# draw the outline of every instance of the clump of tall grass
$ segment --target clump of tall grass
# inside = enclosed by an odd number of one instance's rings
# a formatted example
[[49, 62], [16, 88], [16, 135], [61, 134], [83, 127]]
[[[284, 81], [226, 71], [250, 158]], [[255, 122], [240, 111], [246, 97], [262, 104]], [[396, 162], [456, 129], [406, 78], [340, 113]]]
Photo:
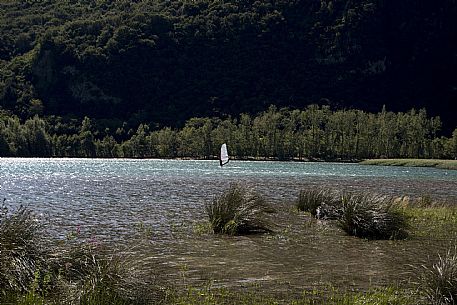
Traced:
[[58, 302], [66, 304], [78, 304], [82, 305], [89, 304], [105, 305], [112, 304], [116, 305], [133, 304], [156, 304], [164, 298], [161, 289], [155, 280], [155, 269], [153, 264], [147, 260], [143, 260], [136, 257], [130, 257], [127, 253], [119, 251], [115, 252], [99, 245], [88, 243], [78, 243], [57, 249], [54, 264], [59, 270], [59, 295], [55, 297]]
[[0, 303], [23, 304], [44, 304], [48, 301], [54, 304], [95, 304], [99, 305], [110, 304], [159, 304], [165, 297], [162, 289], [155, 280], [156, 267], [150, 260], [140, 258], [136, 255], [120, 251], [111, 251], [99, 245], [76, 240], [72, 242], [52, 244], [46, 239], [41, 225], [30, 210], [21, 207], [12, 212], [5, 208], [0, 208]]
[[297, 209], [301, 211], [309, 212], [311, 215], [316, 216], [318, 207], [324, 203], [332, 200], [332, 198], [326, 190], [308, 189], [300, 191], [296, 205]]
[[309, 212], [313, 216], [319, 219], [337, 219], [340, 214], [339, 203], [338, 205], [337, 197], [334, 192], [327, 190], [308, 189], [300, 191], [296, 204], [297, 210], [302, 211]]
[[341, 196], [341, 215], [339, 222], [340, 227], [350, 235], [364, 238], [375, 239], [401, 239], [407, 236], [408, 223], [406, 214], [395, 204], [393, 199], [388, 197], [368, 193], [352, 194], [346, 193]]
[[237, 235], [257, 233], [264, 233], [271, 232], [272, 225], [267, 219], [266, 214], [275, 211], [267, 204], [265, 199], [254, 191], [244, 186], [237, 184], [231, 184], [228, 189], [219, 196], [214, 197], [212, 201], [205, 204], [205, 209], [210, 221], [213, 232], [232, 235]]
[[422, 290], [427, 297], [431, 304], [443, 305], [446, 304], [457, 304], [457, 249], [452, 250], [448, 250], [445, 256], [440, 255], [438, 261], [436, 262], [430, 267], [423, 265], [423, 271], [421, 275], [421, 286]]
[[44, 245], [44, 241], [40, 224], [36, 221], [34, 216], [31, 211], [23, 207], [18, 208], [16, 211], [11, 212], [5, 206], [0, 209], [0, 295], [5, 295], [9, 293], [25, 293], [31, 288], [33, 283], [37, 281], [37, 272], [41, 271], [42, 275], [47, 268], [46, 259], [46, 253]]

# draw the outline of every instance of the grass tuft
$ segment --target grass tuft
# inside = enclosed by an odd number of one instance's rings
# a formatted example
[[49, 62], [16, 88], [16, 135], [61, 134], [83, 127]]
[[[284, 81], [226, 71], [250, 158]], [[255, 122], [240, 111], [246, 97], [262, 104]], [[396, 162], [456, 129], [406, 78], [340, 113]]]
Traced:
[[324, 218], [324, 214], [329, 214], [330, 217], [332, 207], [336, 206], [335, 205], [335, 195], [331, 191], [325, 190], [308, 189], [300, 191], [296, 205], [297, 209], [301, 211], [309, 212], [313, 216], [320, 218]]
[[60, 291], [58, 301], [65, 304], [76, 303], [81, 305], [88, 304], [106, 305], [111, 304], [115, 305], [134, 304], [155, 304], [164, 299], [164, 295], [155, 280], [155, 266], [146, 260], [142, 260], [137, 257], [130, 257], [127, 253], [120, 251], [113, 251], [97, 244], [78, 243], [65, 247], [61, 247], [56, 255], [56, 264], [59, 269]]
[[231, 184], [229, 188], [220, 195], [216, 197], [210, 202], [205, 205], [205, 209], [210, 221], [213, 232], [219, 234], [239, 235], [257, 233], [267, 233], [272, 231], [272, 225], [267, 219], [265, 214], [275, 212], [267, 204], [264, 198], [252, 190], [238, 184]]
[[46, 269], [46, 254], [44, 250], [43, 239], [40, 225], [35, 219], [31, 211], [23, 207], [18, 208], [16, 211], [11, 212], [3, 206], [0, 210], [0, 294], [4, 295], [8, 293], [24, 293], [28, 291], [34, 282], [36, 282], [37, 271]]
[[421, 276], [421, 281], [422, 289], [430, 302], [430, 303], [439, 305], [450, 304], [457, 304], [457, 249], [452, 250], [448, 250], [445, 256], [440, 255], [438, 261], [436, 262], [430, 267], [423, 265], [424, 271]]
[[403, 210], [398, 207], [391, 198], [372, 194], [343, 194], [341, 198], [341, 217], [339, 220], [340, 227], [350, 235], [371, 239], [399, 239], [406, 238], [408, 226], [407, 217]]

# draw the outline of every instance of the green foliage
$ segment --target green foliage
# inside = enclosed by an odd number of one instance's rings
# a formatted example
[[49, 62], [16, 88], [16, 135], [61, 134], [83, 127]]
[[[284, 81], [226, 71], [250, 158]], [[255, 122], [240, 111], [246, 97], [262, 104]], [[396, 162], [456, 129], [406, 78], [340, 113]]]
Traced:
[[266, 214], [273, 211], [266, 203], [265, 199], [258, 194], [251, 190], [238, 184], [233, 184], [219, 196], [215, 197], [212, 201], [205, 204], [205, 208], [214, 233], [219, 233], [233, 235], [239, 235], [255, 233], [262, 233], [271, 232], [271, 225], [266, 219]]
[[384, 196], [369, 194], [351, 194], [347, 193], [342, 195], [341, 200], [341, 217], [339, 220], [339, 226], [350, 235], [364, 238], [375, 239], [400, 239], [406, 237], [408, 226], [407, 217], [403, 210], [394, 203], [392, 199]]
[[[37, 116], [23, 121], [9, 113], [3, 113], [0, 117], [0, 156], [39, 157], [118, 157], [141, 158], [190, 158], [209, 159], [217, 157], [221, 143], [227, 143], [232, 157], [242, 159], [295, 160], [355, 160], [388, 156], [400, 158], [452, 158], [454, 138], [436, 137], [432, 126], [440, 118], [427, 118], [425, 110], [415, 111], [414, 109], [406, 113], [381, 112], [376, 114], [355, 110], [345, 110], [331, 111], [329, 107], [313, 105], [302, 110], [283, 108], [279, 110], [273, 106], [253, 117], [247, 114], [241, 114], [239, 118], [191, 118], [182, 129], [154, 128], [147, 124], [139, 124], [130, 128], [128, 122], [90, 119], [86, 117], [80, 121], [73, 119], [50, 116], [44, 119]], [[408, 164], [415, 166], [436, 166], [453, 168], [455, 162], [419, 159], [403, 160], [366, 161], [369, 163]], [[411, 123], [421, 121], [420, 126]]]
[[[404, 110], [415, 106], [426, 107], [434, 113], [443, 113], [446, 122], [453, 124], [453, 74], [457, 67], [454, 58], [456, 29], [453, 25], [456, 9], [454, 1], [445, 0], [417, 6], [413, 0], [396, 3], [372, 0], [354, 1], [233, 1], [187, 0], [103, 1], [33, 1], [9, 0], [0, 2], [0, 106], [13, 112], [24, 120], [37, 114], [70, 116], [81, 120], [85, 117], [132, 121], [135, 129], [141, 123], [180, 127], [191, 117], [219, 115], [238, 115], [244, 112], [257, 113], [270, 104], [301, 108], [313, 102], [329, 103], [345, 108], [380, 109], [387, 100], [389, 108]], [[288, 154], [288, 145], [294, 143], [287, 137], [282, 138], [260, 127], [265, 142], [260, 154], [265, 156]], [[318, 129], [320, 123], [326, 123], [318, 110], [315, 116], [306, 117], [314, 127], [310, 132], [311, 142], [301, 142], [310, 145], [311, 157], [323, 152], [317, 149], [322, 136]], [[363, 128], [365, 123], [350, 111], [338, 114], [346, 118], [343, 129], [352, 123]], [[408, 136], [415, 145], [405, 149], [405, 153], [416, 155], [423, 145], [412, 132]], [[336, 143], [346, 151], [350, 144], [345, 140], [351, 133], [343, 131], [334, 136]], [[381, 155], [392, 151], [390, 142], [385, 140]], [[288, 128], [273, 114], [274, 126]], [[385, 124], [382, 133], [396, 136]], [[273, 145], [281, 141], [283, 150], [275, 151]], [[423, 121], [411, 122], [411, 126], [422, 127]], [[338, 127], [338, 120], [328, 123]], [[268, 126], [260, 120], [259, 125]]]

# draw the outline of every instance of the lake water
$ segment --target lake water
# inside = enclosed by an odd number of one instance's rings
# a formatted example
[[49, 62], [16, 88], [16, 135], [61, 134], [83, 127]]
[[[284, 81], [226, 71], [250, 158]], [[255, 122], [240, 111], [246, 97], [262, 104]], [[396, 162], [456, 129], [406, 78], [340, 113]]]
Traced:
[[[197, 282], [211, 280], [222, 285], [242, 286], [260, 282], [266, 289], [271, 286], [278, 290], [297, 292], [326, 283], [361, 288], [404, 279], [403, 273], [409, 272], [407, 266], [420, 258], [425, 259], [429, 252], [423, 248], [431, 246], [429, 241], [388, 242], [370, 242], [348, 237], [333, 226], [316, 221], [292, 211], [293, 203], [302, 188], [328, 188], [353, 191], [367, 190], [388, 195], [417, 197], [428, 195], [437, 200], [457, 202], [457, 171], [428, 168], [383, 167], [338, 163], [263, 162], [232, 161], [221, 169], [216, 161], [93, 159], [32, 159], [0, 158], [0, 195], [9, 207], [28, 206], [47, 222], [50, 233], [60, 238], [77, 229], [102, 242], [128, 242], [140, 227], [149, 229], [149, 250], [170, 269], [170, 277], [185, 269], [189, 279]], [[281, 210], [275, 218], [280, 234], [263, 236], [229, 237], [196, 234], [192, 228], [205, 219], [203, 204], [227, 188], [231, 182], [239, 182], [253, 187]], [[434, 250], [446, 245], [433, 245]]]

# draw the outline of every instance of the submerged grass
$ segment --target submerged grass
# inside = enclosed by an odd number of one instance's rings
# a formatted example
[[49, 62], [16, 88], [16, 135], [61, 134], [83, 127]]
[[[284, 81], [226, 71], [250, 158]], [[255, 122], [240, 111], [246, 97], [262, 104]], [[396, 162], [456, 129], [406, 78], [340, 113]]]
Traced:
[[371, 239], [402, 239], [407, 237], [408, 222], [407, 215], [401, 207], [390, 197], [367, 193], [344, 193], [339, 195], [329, 190], [302, 190], [299, 195], [296, 205], [299, 210], [306, 211], [318, 219], [337, 220], [340, 227], [350, 235]]
[[328, 190], [307, 189], [300, 191], [296, 204], [297, 210], [302, 211], [309, 212], [313, 216], [319, 218], [333, 218], [335, 213], [334, 213], [333, 209], [336, 205], [337, 197], [332, 191]]
[[408, 221], [407, 216], [401, 208], [396, 204], [392, 198], [368, 193], [352, 194], [342, 194], [341, 201], [341, 217], [339, 220], [339, 224], [342, 229], [350, 235], [371, 239], [402, 239], [407, 237]]
[[263, 197], [252, 190], [239, 184], [231, 184], [229, 188], [220, 195], [215, 197], [211, 202], [206, 203], [205, 209], [210, 221], [213, 232], [219, 234], [239, 235], [257, 233], [265, 233], [272, 232], [272, 225], [267, 219], [266, 215], [274, 211], [266, 202]]
[[457, 160], [450, 160], [428, 159], [371, 159], [360, 162], [361, 164], [370, 165], [394, 166], [400, 166], [421, 167], [434, 167], [438, 168], [447, 169], [457, 170]]

